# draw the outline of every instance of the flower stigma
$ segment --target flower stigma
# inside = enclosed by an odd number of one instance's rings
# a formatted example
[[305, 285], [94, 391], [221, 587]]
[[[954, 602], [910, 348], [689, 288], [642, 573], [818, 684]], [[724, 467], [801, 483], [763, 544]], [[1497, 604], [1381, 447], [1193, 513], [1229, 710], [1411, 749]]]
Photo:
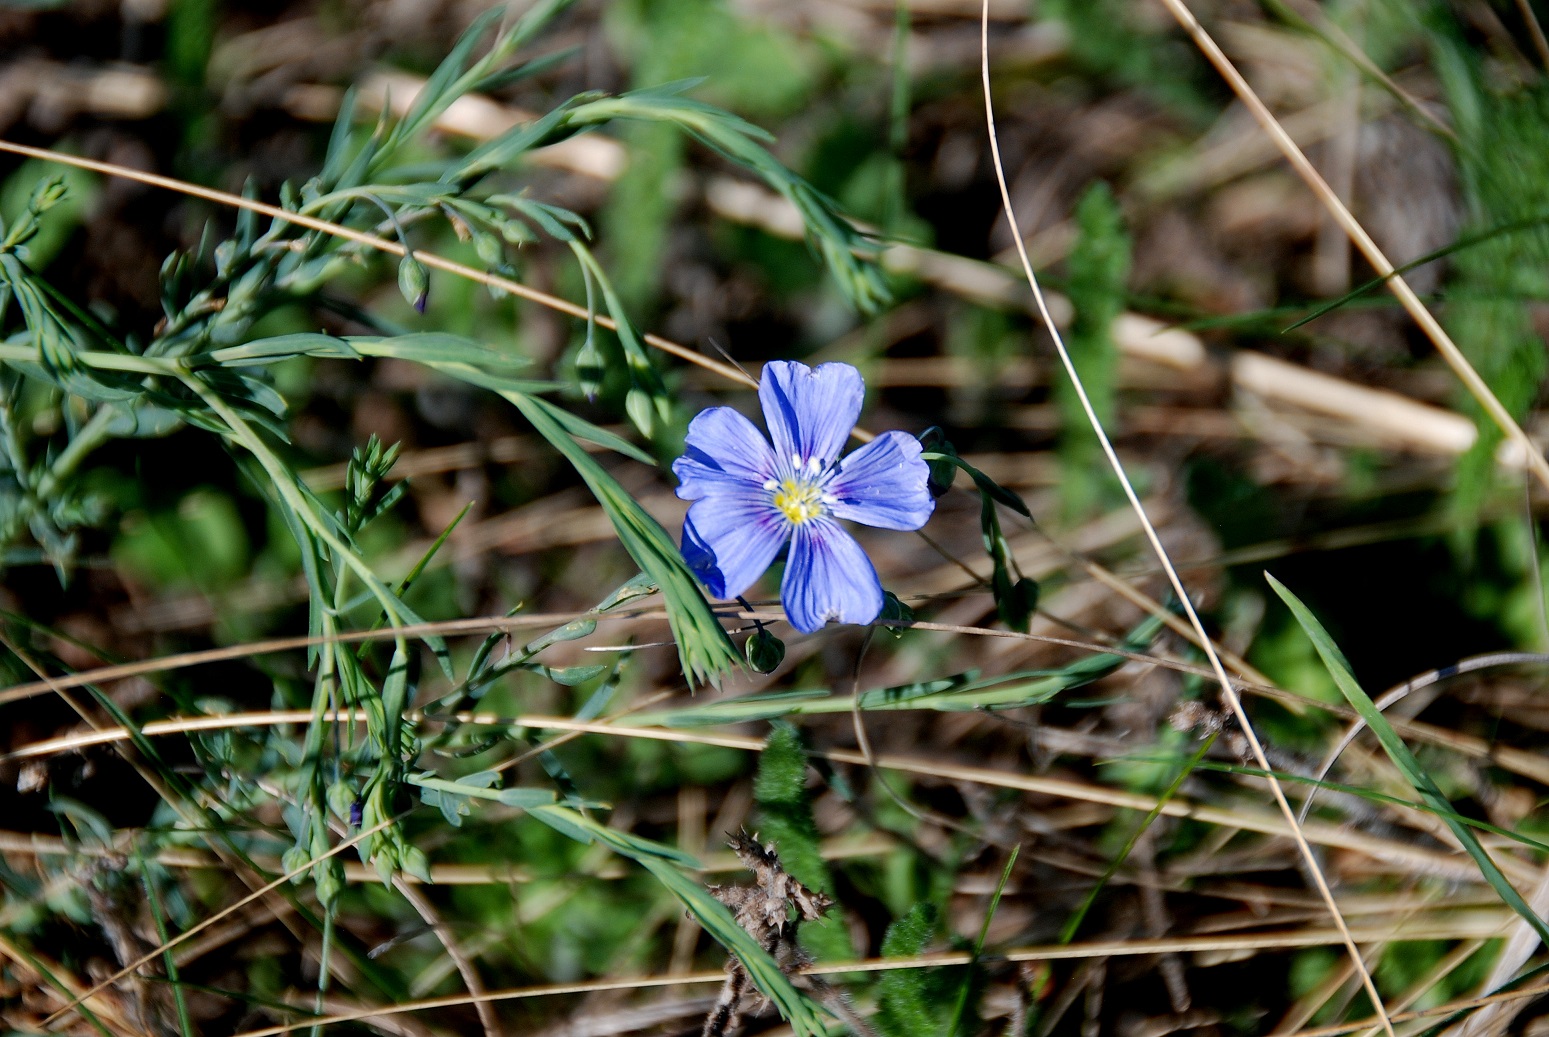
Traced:
[[778, 482], [772, 479], [764, 484], [765, 489], [773, 491], [772, 503], [794, 525], [799, 525], [819, 517], [826, 513], [826, 505], [834, 501], [825, 493], [821, 483], [804, 475], [797, 475]]

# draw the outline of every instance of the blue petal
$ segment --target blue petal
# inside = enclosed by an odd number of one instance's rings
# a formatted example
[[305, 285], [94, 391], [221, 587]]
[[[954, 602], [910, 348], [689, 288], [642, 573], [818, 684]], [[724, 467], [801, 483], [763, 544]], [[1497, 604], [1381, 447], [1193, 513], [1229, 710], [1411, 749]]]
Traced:
[[837, 459], [860, 413], [865, 388], [859, 372], [852, 365], [828, 362], [814, 369], [802, 363], [775, 361], [764, 365], [760, 381], [759, 396], [777, 458], [783, 465], [796, 455], [803, 464], [815, 457], [822, 468]]
[[922, 447], [917, 439], [903, 432], [892, 431], [883, 434], [843, 459], [826, 487], [826, 492], [835, 499], [829, 510], [837, 517], [871, 526], [897, 530], [914, 530], [922, 527], [932, 514], [935, 502], [928, 490], [929, 465], [921, 459]]
[[680, 482], [676, 492], [681, 499], [696, 500], [718, 493], [750, 493], [775, 475], [774, 456], [766, 439], [746, 417], [729, 407], [714, 407], [701, 412], [690, 422], [685, 441], [685, 453], [673, 463], [672, 469]]
[[701, 579], [714, 597], [725, 599], [741, 595], [766, 571], [785, 542], [790, 527], [768, 501], [767, 494], [760, 498], [723, 494], [718, 494], [695, 502], [690, 508], [684, 524], [682, 553], [691, 570]]
[[793, 627], [803, 633], [814, 633], [831, 618], [846, 623], [867, 624], [876, 619], [882, 608], [883, 592], [876, 572], [858, 543], [831, 519], [821, 518], [795, 526], [793, 544], [782, 582], [782, 602], [787, 616]]

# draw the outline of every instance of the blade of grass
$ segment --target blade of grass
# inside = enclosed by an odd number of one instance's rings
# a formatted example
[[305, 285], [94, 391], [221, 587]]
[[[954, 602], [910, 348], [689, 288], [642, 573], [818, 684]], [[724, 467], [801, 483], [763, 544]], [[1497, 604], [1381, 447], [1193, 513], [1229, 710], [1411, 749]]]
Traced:
[[[991, 924], [1020, 853], [1022, 845], [1018, 844], [1012, 849], [991, 899], [973, 949], [973, 959], [976, 964], [983, 952]], [[957, 1034], [967, 1005], [973, 978], [971, 970], [960, 985], [955, 1007], [945, 1032], [949, 1035]]]
[[[1361, 798], [1376, 804], [1382, 804], [1424, 812], [1437, 816], [1448, 816], [1462, 824], [1543, 853], [1549, 853], [1549, 842], [1487, 822], [1468, 817], [1453, 810], [1444, 815], [1434, 807], [1417, 800], [1411, 800], [1364, 787], [1323, 780], [1284, 771], [1275, 771], [1272, 776], [1281, 781]], [[1261, 778], [1265, 775], [1255, 767], [1215, 762], [1200, 762], [1192, 765], [1198, 770], [1218, 773], [1243, 775]], [[1175, 756], [1142, 753], [1124, 757], [1126, 761], [1163, 763], [1175, 762]]]
[[1342, 653], [1327, 632], [1301, 600], [1271, 574], [1265, 573], [1266, 578], [1276, 593], [1287, 605], [1312, 642], [1326, 668], [1347, 700], [1377, 737], [1388, 757], [1436, 816], [1441, 819], [1475, 862], [1484, 878], [1507, 905], [1528, 923], [1545, 943], [1549, 945], [1549, 924], [1536, 914], [1502, 872], [1471, 830], [1458, 819], [1452, 806], [1387, 719], [1355, 679]]
[[[1487, 668], [1504, 665], [1549, 663], [1549, 656], [1541, 653], [1509, 652], [1499, 652], [1470, 657], [1451, 665], [1434, 669], [1387, 691], [1375, 701], [1375, 709], [1383, 711], [1414, 692], [1444, 679]], [[1343, 752], [1364, 728], [1364, 720], [1359, 715], [1325, 756], [1313, 778], [1320, 779], [1325, 777]], [[1305, 821], [1309, 815], [1317, 784], [1304, 800], [1298, 815], [1298, 820]]]
[[1123, 865], [1139, 840], [1176, 794], [1183, 783], [1199, 765], [1218, 737], [1218, 733], [1213, 732], [1203, 742], [1200, 747], [1183, 765], [1174, 779], [1158, 798], [1155, 805], [1134, 829], [1118, 852], [1112, 859], [1077, 910], [1060, 933], [1059, 943], [1070, 943], [1101, 891]]
[[[1540, 228], [1549, 220], [1549, 215], [1540, 214], [1524, 219], [1510, 222], [1462, 239], [1403, 264], [1395, 269], [1395, 274], [1402, 274], [1454, 253], [1489, 241], [1501, 236], [1523, 230]], [[1334, 310], [1346, 305], [1385, 283], [1388, 278], [1379, 276], [1371, 279], [1338, 298], [1318, 306], [1311, 312], [1281, 330], [1280, 334], [1287, 334], [1317, 319]]]
[[[196, 1031], [193, 1026], [175, 957], [169, 948], [163, 954], [163, 965], [167, 981], [171, 986], [182, 1037], [195, 1037]], [[165, 913], [146, 866], [138, 839], [134, 843], [136, 865], [151, 913], [158, 939], [162, 945], [166, 945], [169, 939]], [[320, 972], [320, 978], [329, 975], [325, 967]]]

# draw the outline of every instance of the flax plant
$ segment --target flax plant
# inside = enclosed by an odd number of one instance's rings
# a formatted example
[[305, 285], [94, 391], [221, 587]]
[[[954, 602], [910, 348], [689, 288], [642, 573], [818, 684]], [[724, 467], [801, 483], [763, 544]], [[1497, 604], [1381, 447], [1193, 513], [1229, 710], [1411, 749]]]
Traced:
[[[556, 57], [517, 58], [568, 1], [545, 0], [514, 20], [496, 7], [469, 28], [402, 117], [358, 125], [353, 94], [346, 94], [317, 176], [279, 189], [278, 207], [308, 223], [239, 211], [231, 236], [169, 255], [160, 270], [163, 319], [153, 328], [116, 327], [53, 286], [29, 261], [28, 245], [66, 194], [61, 178], [38, 183], [25, 208], [0, 235], [0, 560], [34, 550], [69, 580], [81, 532], [106, 522], [108, 509], [90, 491], [94, 459], [109, 444], [190, 429], [218, 438], [232, 464], [268, 498], [300, 550], [309, 606], [311, 717], [296, 764], [282, 778], [293, 845], [282, 864], [289, 873], [307, 867], [321, 903], [334, 905], [344, 880], [329, 821], [362, 831], [359, 852], [387, 882], [400, 870], [424, 876], [429, 864], [395, 822], [406, 780], [454, 817], [469, 797], [502, 798], [584, 842], [603, 836], [582, 801], [546, 790], [492, 789], [489, 782], [445, 783], [415, 772], [423, 734], [403, 717], [417, 690], [418, 655], [431, 657], [449, 682], [457, 679], [446, 645], [434, 634], [412, 641], [401, 628], [425, 622], [404, 599], [411, 578], [395, 581], [365, 560], [360, 537], [403, 493], [384, 484], [396, 450], [373, 441], [354, 452], [342, 500], [328, 500], [307, 485], [287, 450], [287, 399], [274, 378], [275, 365], [301, 356], [339, 361], [391, 358], [494, 393], [508, 402], [580, 474], [643, 574], [599, 609], [655, 591], [662, 596], [687, 681], [715, 681], [742, 662], [671, 538], [584, 448], [582, 440], [651, 465], [652, 453], [570, 411], [557, 392], [594, 393], [601, 374], [624, 383], [623, 410], [649, 447], [677, 422], [674, 399], [591, 248], [590, 228], [579, 215], [533, 196], [522, 184], [524, 164], [534, 151], [625, 119], [671, 126], [765, 181], [801, 212], [814, 247], [849, 300], [865, 312], [886, 300], [886, 285], [867, 257], [869, 244], [824, 197], [769, 154], [767, 133], [721, 110], [690, 99], [687, 83], [620, 95], [585, 92], [469, 151], [428, 162], [414, 144], [459, 96], [505, 87], [553, 65]], [[345, 337], [316, 333], [261, 337], [254, 329], [281, 308], [314, 307], [343, 274], [375, 259], [379, 249], [320, 227], [317, 221], [403, 246], [396, 279], [406, 301], [423, 312], [432, 283], [412, 244], [418, 228], [440, 220], [473, 247], [487, 271], [513, 279], [515, 255], [546, 240], [567, 247], [617, 330], [606, 336], [588, 319], [586, 360], [575, 385], [535, 376], [526, 356], [444, 332], [398, 333], [389, 320], [361, 310], [352, 315], [379, 333]], [[712, 929], [756, 959], [757, 950], [718, 904], [668, 881]], [[603, 840], [663, 876], [684, 861], [609, 832]], [[332, 640], [364, 620], [393, 630], [389, 651]], [[335, 710], [364, 710], [366, 736], [356, 745], [330, 734]], [[769, 993], [795, 1022], [816, 1025], [789, 987]], [[534, 643], [511, 669], [554, 641], [578, 636], [573, 623]], [[486, 650], [461, 685], [492, 679]], [[226, 790], [226, 803], [263, 796]]]

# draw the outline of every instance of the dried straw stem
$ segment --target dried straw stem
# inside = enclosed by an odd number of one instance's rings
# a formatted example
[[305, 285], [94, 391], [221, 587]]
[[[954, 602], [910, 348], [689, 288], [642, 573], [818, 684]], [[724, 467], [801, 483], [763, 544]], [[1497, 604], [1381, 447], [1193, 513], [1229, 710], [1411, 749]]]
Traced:
[[[1388, 1037], [1395, 1037], [1380, 995], [1343, 918], [1317, 860], [1272, 769], [1260, 741], [1186, 589], [1128, 477], [1093, 406], [1046, 303], [1029, 258], [1024, 238], [1019, 228], [999, 150], [990, 77], [988, 37], [988, 0], [983, 1], [981, 19], [981, 73], [988, 139], [1003, 209], [1026, 277], [1042, 317], [1089, 422], [1189, 620], [1196, 631], [1228, 707], [1235, 716], [1255, 760], [1265, 773], [1265, 778], [1316, 887], [1342, 937], [1342, 941], [1382, 1022]], [[1549, 487], [1549, 464], [1545, 464], [1545, 484]]]

